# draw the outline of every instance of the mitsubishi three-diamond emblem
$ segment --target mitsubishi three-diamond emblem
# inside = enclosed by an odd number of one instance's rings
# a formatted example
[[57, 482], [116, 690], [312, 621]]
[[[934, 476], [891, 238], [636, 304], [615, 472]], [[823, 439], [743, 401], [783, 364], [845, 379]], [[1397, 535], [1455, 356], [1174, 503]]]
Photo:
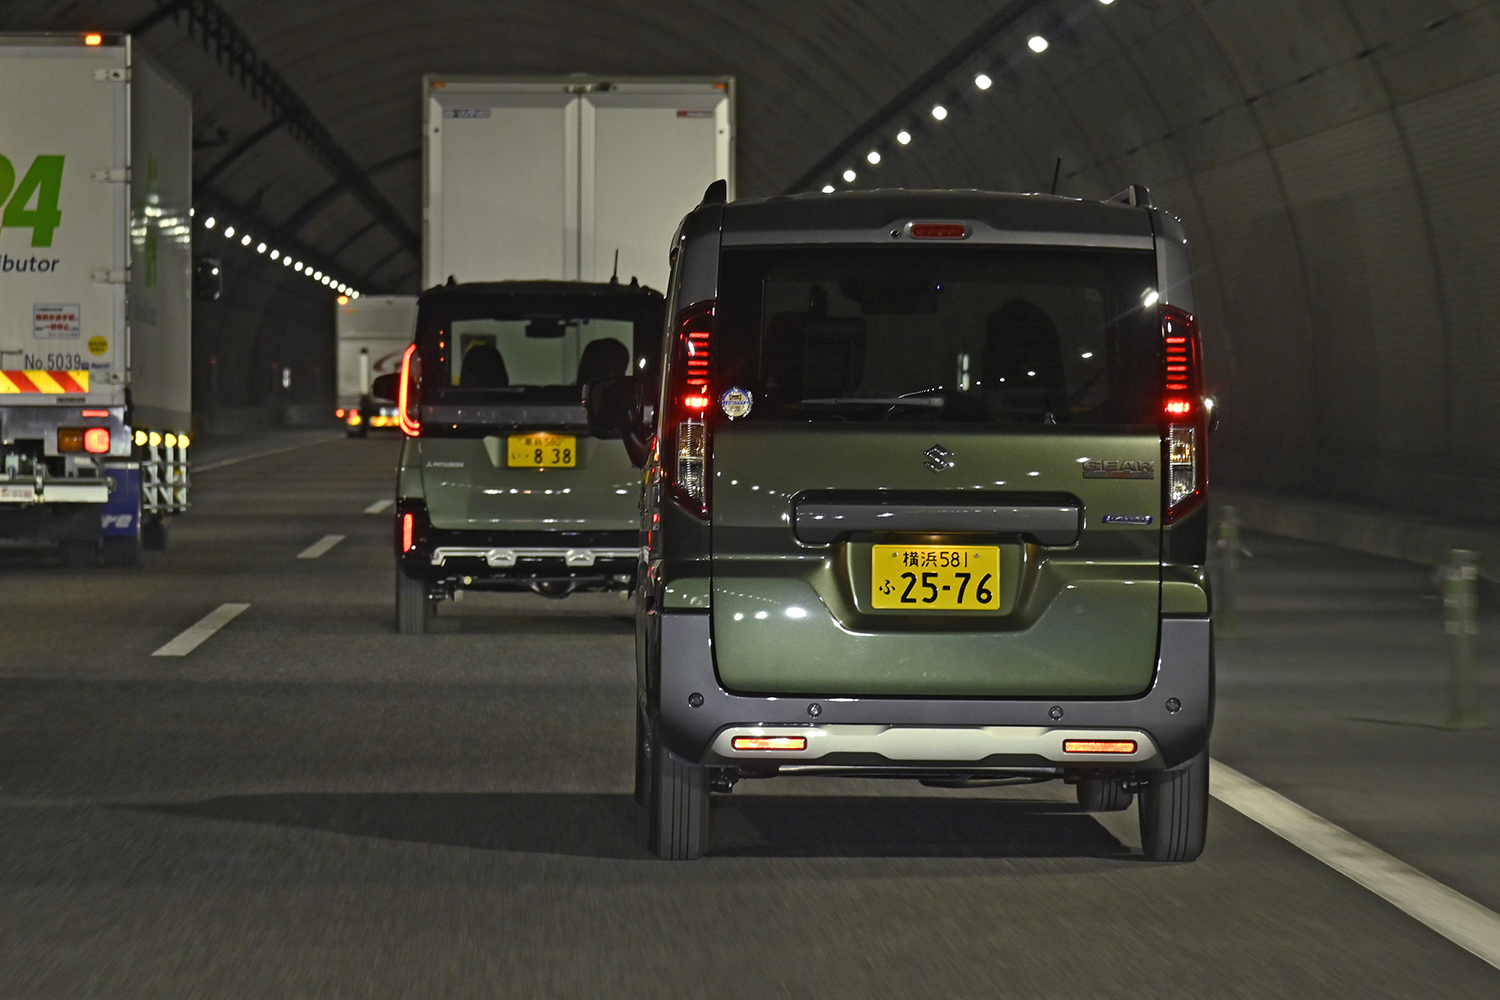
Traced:
[[934, 473], [938, 473], [954, 466], [954, 452], [945, 448], [940, 444], [935, 443], [932, 447], [925, 451], [926, 467]]

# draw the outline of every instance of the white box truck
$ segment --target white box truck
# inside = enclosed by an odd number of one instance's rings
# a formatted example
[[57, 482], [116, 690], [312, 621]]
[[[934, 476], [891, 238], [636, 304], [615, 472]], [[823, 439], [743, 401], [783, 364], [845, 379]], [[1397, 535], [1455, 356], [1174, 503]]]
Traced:
[[366, 436], [370, 428], [398, 428], [395, 396], [371, 392], [377, 380], [390, 375], [381, 386], [392, 381], [399, 373], [403, 352], [412, 341], [416, 324], [417, 296], [378, 296], [340, 297], [336, 315], [338, 399], [336, 415], [344, 424], [350, 436]]
[[166, 518], [187, 507], [187, 452], [191, 427], [191, 97], [133, 50], [127, 35], [0, 35], [0, 217], [0, 545], [59, 544], [65, 563], [134, 563], [140, 545], [164, 545]]
[[614, 275], [665, 291], [668, 273], [667, 251], [677, 224], [716, 179], [727, 180], [729, 199], [734, 197], [734, 82], [732, 78], [621, 78], [578, 76], [555, 78], [462, 77], [424, 76], [424, 288], [444, 283], [523, 279], [605, 281]]

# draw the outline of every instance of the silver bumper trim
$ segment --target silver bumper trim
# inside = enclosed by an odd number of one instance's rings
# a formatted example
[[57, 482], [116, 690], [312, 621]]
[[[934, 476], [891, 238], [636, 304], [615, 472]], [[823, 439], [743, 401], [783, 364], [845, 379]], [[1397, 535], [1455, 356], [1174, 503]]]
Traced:
[[[719, 731], [711, 746], [712, 753], [726, 760], [771, 759], [781, 761], [815, 760], [834, 753], [874, 754], [896, 763], [978, 761], [997, 755], [1032, 755], [1062, 764], [1109, 762], [1151, 765], [1158, 762], [1159, 752], [1151, 736], [1138, 729], [1094, 729], [1015, 726], [931, 727], [842, 724], [794, 726], [733, 726]], [[808, 741], [806, 750], [736, 750], [733, 745], [734, 737], [776, 737], [780, 736], [803, 737]], [[1135, 753], [1065, 753], [1065, 740], [1104, 741], [1133, 741], [1137, 747]]]
[[591, 568], [600, 559], [634, 559], [639, 557], [639, 548], [561, 548], [539, 547], [483, 547], [443, 546], [435, 549], [430, 557], [433, 566], [442, 566], [450, 558], [481, 558], [492, 568], [510, 568], [522, 559], [562, 559], [567, 566], [573, 568]]

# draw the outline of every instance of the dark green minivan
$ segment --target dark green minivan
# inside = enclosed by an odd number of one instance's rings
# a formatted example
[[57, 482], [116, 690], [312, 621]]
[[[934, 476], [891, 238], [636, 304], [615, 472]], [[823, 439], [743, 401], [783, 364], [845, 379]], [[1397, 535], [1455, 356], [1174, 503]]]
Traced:
[[796, 775], [907, 777], [941, 785], [1057, 779], [1073, 784], [1085, 809], [1125, 809], [1138, 797], [1144, 855], [1157, 860], [1193, 860], [1202, 850], [1206, 828], [1208, 749], [1214, 689], [1206, 555], [1206, 450], [1213, 401], [1204, 396], [1186, 242], [1180, 224], [1135, 186], [1111, 202], [976, 192], [885, 191], [785, 197], [725, 204], [711, 193], [683, 222], [674, 245], [663, 375], [648, 388], [632, 378], [597, 383], [588, 407], [597, 434], [656, 434], [646, 471], [638, 597], [637, 796], [651, 808], [651, 848], [663, 858], [694, 858], [708, 848], [709, 799], [744, 778]]
[[631, 590], [639, 558], [637, 531], [645, 440], [600, 440], [589, 434], [582, 393], [590, 381], [628, 375], [655, 381], [664, 320], [662, 294], [635, 284], [548, 281], [447, 284], [419, 297], [416, 335], [403, 360], [396, 404], [404, 437], [398, 469], [395, 542], [397, 565], [397, 628], [404, 633], [424, 632], [439, 602], [467, 590], [524, 590], [561, 598], [580, 590]]

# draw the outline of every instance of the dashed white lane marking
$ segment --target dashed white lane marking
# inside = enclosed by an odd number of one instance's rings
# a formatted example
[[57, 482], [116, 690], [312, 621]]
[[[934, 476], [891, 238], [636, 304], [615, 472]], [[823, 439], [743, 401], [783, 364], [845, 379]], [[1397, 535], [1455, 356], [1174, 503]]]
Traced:
[[1211, 766], [1211, 791], [1214, 797], [1396, 906], [1405, 913], [1494, 966], [1500, 969], [1500, 916], [1490, 910], [1260, 784], [1215, 760]]
[[224, 603], [166, 644], [155, 651], [152, 656], [183, 656], [190, 652], [222, 628], [229, 622], [249, 607], [249, 603]]
[[364, 513], [369, 514], [379, 514], [383, 512], [394, 504], [394, 499], [386, 498], [374, 502], [364, 509]]
[[297, 559], [316, 559], [327, 552], [347, 537], [342, 534], [328, 534], [298, 554]]

